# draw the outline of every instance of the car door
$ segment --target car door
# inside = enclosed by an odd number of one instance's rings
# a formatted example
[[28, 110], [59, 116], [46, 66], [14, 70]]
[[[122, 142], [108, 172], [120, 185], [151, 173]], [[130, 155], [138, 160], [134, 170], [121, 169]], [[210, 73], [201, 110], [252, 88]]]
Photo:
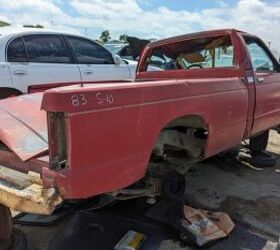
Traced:
[[[16, 38], [9, 43], [7, 47], [7, 58], [12, 80], [14, 86], [22, 92], [25, 93], [31, 90], [33, 92], [37, 90], [42, 90], [47, 88], [60, 86], [70, 82], [80, 82], [81, 80], [79, 69], [77, 65], [73, 64], [73, 59], [70, 51], [60, 35], [50, 34], [33, 34]], [[26, 57], [16, 61], [16, 54], [19, 50], [25, 52]]]
[[[0, 62], [0, 88], [13, 88], [12, 84], [9, 70], [7, 65], [6, 62]], [[1, 97], [1, 92], [0, 95]]]
[[83, 82], [101, 81], [116, 80], [124, 80], [131, 79], [132, 77], [127, 64], [122, 62], [118, 63], [115, 63], [112, 54], [100, 45], [88, 39], [80, 37], [70, 36], [65, 36], [74, 54], [76, 60], [79, 66]]
[[279, 65], [269, 50], [263, 42], [259, 39], [255, 37], [248, 36], [244, 36], [245, 44], [246, 42], [248, 52], [250, 56], [255, 78], [256, 100], [254, 116], [254, 122], [252, 131], [252, 135], [268, 129], [280, 123], [280, 78]]

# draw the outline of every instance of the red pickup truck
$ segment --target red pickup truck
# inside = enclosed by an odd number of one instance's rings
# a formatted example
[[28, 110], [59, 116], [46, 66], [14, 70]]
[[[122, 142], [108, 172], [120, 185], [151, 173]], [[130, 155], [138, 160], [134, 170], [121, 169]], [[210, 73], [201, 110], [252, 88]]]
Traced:
[[228, 29], [195, 33], [162, 40], [148, 44], [140, 57], [135, 82], [106, 83], [69, 86], [48, 90], [46, 92], [10, 98], [0, 101], [0, 138], [2, 142], [0, 150], [0, 203], [16, 210], [42, 214], [50, 214], [56, 205], [66, 199], [79, 199], [106, 194], [121, 199], [143, 195], [152, 196], [157, 195], [160, 191], [157, 186], [166, 170], [171, 167], [184, 174], [189, 165], [230, 148], [244, 140], [280, 125], [280, 66], [263, 41], [253, 35], [240, 31]]

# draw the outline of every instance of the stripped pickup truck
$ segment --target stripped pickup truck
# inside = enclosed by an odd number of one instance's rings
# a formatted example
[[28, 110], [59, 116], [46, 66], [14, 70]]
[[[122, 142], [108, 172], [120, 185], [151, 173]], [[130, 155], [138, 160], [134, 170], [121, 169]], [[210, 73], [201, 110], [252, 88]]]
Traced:
[[154, 42], [147, 45], [139, 60], [135, 82], [118, 82], [69, 86], [48, 90], [43, 93], [26, 95], [0, 100], [0, 139], [2, 143], [0, 153], [0, 203], [19, 211], [43, 214], [50, 214], [56, 206], [64, 200], [108, 196], [120, 199], [142, 196], [154, 197], [164, 192], [159, 187], [163, 175], [172, 168], [181, 173], [187, 171], [189, 165], [228, 149], [246, 139], [278, 126], [280, 122], [280, 66], [265, 44], [256, 36], [236, 30], [216, 30], [180, 36]]

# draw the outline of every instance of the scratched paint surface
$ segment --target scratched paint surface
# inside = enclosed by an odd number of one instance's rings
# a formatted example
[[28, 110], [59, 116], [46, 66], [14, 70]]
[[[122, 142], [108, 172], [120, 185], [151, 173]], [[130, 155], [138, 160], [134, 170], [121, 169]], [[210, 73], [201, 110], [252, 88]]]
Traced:
[[41, 155], [48, 152], [47, 122], [46, 119], [46, 111], [40, 110], [42, 97], [42, 93], [37, 93], [39, 94], [24, 95], [16, 97], [0, 100], [0, 140], [20, 158], [24, 161], [28, 160], [38, 155]]

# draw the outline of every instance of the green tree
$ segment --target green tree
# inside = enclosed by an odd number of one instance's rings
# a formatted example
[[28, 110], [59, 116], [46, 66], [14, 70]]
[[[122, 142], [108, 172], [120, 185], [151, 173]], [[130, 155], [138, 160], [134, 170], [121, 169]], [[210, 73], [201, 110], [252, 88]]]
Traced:
[[45, 27], [39, 24], [35, 25], [23, 25], [23, 27], [28, 28], [43, 28]]
[[123, 34], [119, 36], [119, 40], [125, 43], [127, 42], [127, 39], [128, 35], [127, 34]]
[[101, 43], [105, 43], [108, 42], [111, 38], [109, 30], [104, 30], [106, 31], [101, 32], [101, 34], [99, 38], [99, 40]]
[[10, 24], [4, 21], [0, 21], [0, 27], [10, 26]]

